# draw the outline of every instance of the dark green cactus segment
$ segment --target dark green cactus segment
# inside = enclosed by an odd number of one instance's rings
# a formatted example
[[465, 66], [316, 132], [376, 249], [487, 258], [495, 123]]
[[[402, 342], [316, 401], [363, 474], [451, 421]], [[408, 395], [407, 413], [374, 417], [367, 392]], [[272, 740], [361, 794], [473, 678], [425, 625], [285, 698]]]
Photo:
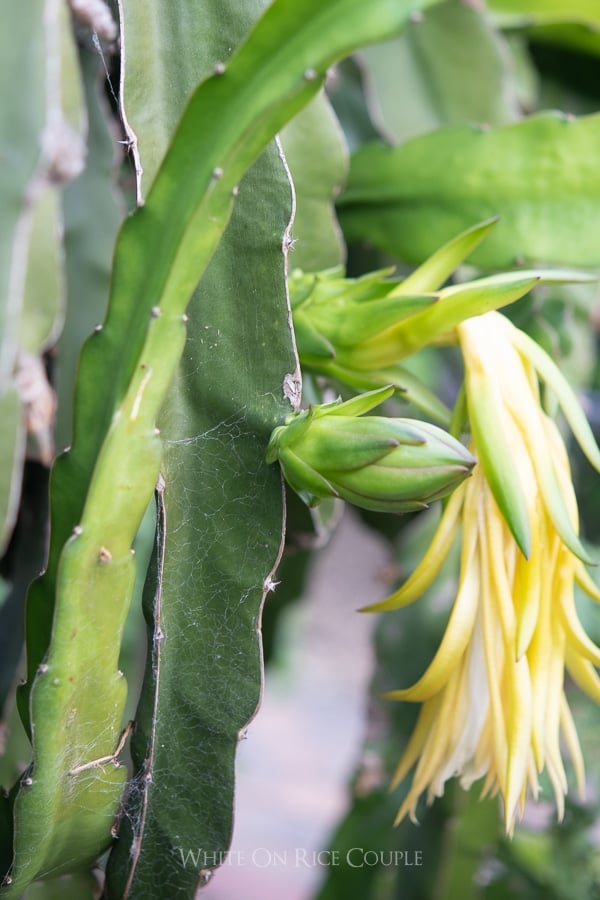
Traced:
[[286, 424], [274, 430], [267, 453], [267, 461], [279, 460], [288, 484], [311, 506], [328, 496], [339, 497], [363, 508], [376, 511], [403, 512], [423, 507], [448, 493], [468, 476], [475, 461], [465, 447], [437, 426], [406, 419], [374, 416], [356, 417], [390, 394], [389, 388], [339, 404], [327, 404], [287, 417]]
[[[381, 39], [403, 25], [411, 10], [408, 3], [380, 0], [366, 7], [361, 0], [340, 0], [324, 5], [318, 0], [277, 0], [230, 63], [201, 85], [191, 99], [145, 205], [126, 221], [117, 240], [109, 311], [105, 325], [86, 344], [81, 359], [76, 397], [72, 450], [58, 461], [52, 479], [52, 538], [47, 572], [30, 593], [28, 609], [28, 681], [20, 696], [20, 710], [33, 738], [33, 767], [15, 799], [14, 861], [1, 892], [16, 898], [37, 876], [84, 866], [111, 841], [110, 822], [120, 803], [123, 773], [116, 763], [126, 690], [117, 668], [117, 657], [135, 575], [130, 548], [158, 476], [161, 448], [154, 424], [181, 355], [184, 333], [182, 318], [189, 299], [210, 260], [230, 217], [240, 178], [281, 126], [316, 94], [331, 63], [364, 42]], [[245, 706], [249, 718], [258, 700], [260, 656], [257, 652]], [[255, 409], [247, 421], [263, 428], [262, 462], [268, 433], [278, 417], [272, 409], [270, 423]], [[94, 641], [80, 639], [87, 613], [93, 609]], [[230, 823], [230, 801], [225, 818]]]
[[[288, 325], [281, 243], [291, 210], [291, 190], [275, 146], [260, 158], [241, 183], [240, 197], [227, 231], [189, 308], [188, 342], [160, 421], [165, 450], [161, 468], [165, 484], [160, 507], [159, 545], [144, 602], [152, 652], [136, 717], [138, 727], [131, 746], [136, 775], [109, 863], [107, 889], [110, 898], [151, 896], [152, 885], [167, 879], [174, 896], [192, 896], [198, 881], [198, 869], [186, 857], [187, 849], [202, 847], [208, 864], [223, 857], [231, 840], [234, 769], [239, 733], [253, 713], [259, 700], [262, 668], [258, 627], [266, 581], [279, 552], [283, 512], [280, 473], [264, 463], [264, 450], [273, 424], [290, 409], [280, 392], [285, 376], [295, 365]], [[264, 343], [269, 353], [256, 354], [253, 348]], [[238, 279], [240, 264], [246, 277]]]

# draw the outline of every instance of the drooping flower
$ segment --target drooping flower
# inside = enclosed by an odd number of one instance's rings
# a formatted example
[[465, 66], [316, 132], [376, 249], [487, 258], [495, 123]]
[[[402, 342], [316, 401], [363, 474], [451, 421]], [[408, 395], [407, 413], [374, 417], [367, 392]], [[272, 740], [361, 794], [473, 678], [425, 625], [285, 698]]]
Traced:
[[600, 453], [579, 404], [560, 372], [543, 351], [498, 312], [489, 312], [458, 324], [457, 334], [464, 358], [466, 397], [472, 437], [471, 449], [479, 461], [471, 478], [454, 492], [444, 511], [432, 543], [416, 570], [398, 591], [369, 610], [392, 610], [411, 603], [432, 584], [457, 535], [462, 534], [459, 584], [446, 630], [434, 659], [421, 678], [410, 687], [386, 694], [391, 699], [422, 703], [417, 723], [393, 779], [394, 787], [415, 767], [411, 786], [398, 815], [398, 821], [408, 814], [414, 819], [420, 794], [426, 793], [429, 802], [443, 793], [446, 780], [457, 775], [465, 788], [483, 778], [483, 793], [501, 793], [506, 831], [512, 833], [516, 817], [522, 814], [528, 790], [535, 799], [539, 792], [539, 774], [545, 769], [553, 787], [559, 818], [563, 812], [567, 783], [560, 742], [571, 756], [580, 793], [584, 788], [584, 761], [564, 688], [565, 671], [592, 698], [600, 703], [600, 650], [587, 636], [577, 616], [574, 597], [575, 583], [599, 603], [600, 594], [582, 563], [588, 558], [578, 536], [578, 513], [566, 449], [556, 423], [544, 412], [540, 397], [539, 377], [553, 391], [578, 441], [594, 466], [600, 469]]

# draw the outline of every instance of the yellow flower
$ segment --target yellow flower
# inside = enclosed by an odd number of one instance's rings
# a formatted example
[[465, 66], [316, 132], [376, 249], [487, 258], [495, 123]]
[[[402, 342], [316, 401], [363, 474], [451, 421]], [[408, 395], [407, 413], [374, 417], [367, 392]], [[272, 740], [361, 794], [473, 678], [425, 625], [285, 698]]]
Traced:
[[421, 678], [409, 688], [388, 693], [387, 698], [423, 703], [413, 734], [393, 778], [393, 788], [416, 766], [411, 786], [396, 821], [408, 814], [415, 820], [418, 798], [426, 791], [428, 802], [443, 793], [446, 780], [457, 775], [465, 788], [483, 777], [482, 795], [500, 793], [503, 799], [505, 828], [512, 834], [516, 817], [522, 815], [528, 789], [535, 799], [539, 791], [538, 775], [545, 769], [553, 787], [559, 818], [563, 813], [567, 782], [561, 750], [561, 741], [571, 757], [580, 794], [585, 790], [583, 757], [564, 689], [565, 669], [584, 692], [600, 703], [600, 650], [587, 636], [575, 611], [574, 586], [576, 582], [598, 603], [600, 593], [583, 567], [584, 550], [579, 541], [577, 507], [566, 450], [556, 424], [541, 408], [538, 375], [551, 387], [583, 449], [596, 467], [600, 468], [600, 454], [579, 405], [562, 375], [542, 350], [499, 313], [491, 312], [463, 321], [456, 329], [464, 359], [466, 395], [472, 434], [471, 451], [479, 460], [472, 477], [454, 492], [443, 513], [431, 546], [413, 574], [395, 594], [369, 610], [391, 610], [412, 603], [434, 580], [457, 534], [462, 530], [459, 584], [446, 631], [435, 657]]

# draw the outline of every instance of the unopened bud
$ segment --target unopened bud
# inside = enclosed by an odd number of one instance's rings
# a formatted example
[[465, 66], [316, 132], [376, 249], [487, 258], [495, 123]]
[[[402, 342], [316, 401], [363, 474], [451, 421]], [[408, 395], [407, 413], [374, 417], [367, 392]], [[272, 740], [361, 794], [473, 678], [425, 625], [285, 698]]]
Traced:
[[286, 424], [275, 429], [270, 439], [267, 455], [267, 462], [279, 461], [286, 480], [308, 505], [314, 506], [327, 497], [341, 498], [364, 509], [400, 513], [423, 508], [430, 502], [446, 495], [468, 476], [475, 461], [464, 446], [442, 429], [416, 420], [375, 416], [359, 417], [391, 395], [395, 388], [391, 387], [361, 395], [343, 403], [324, 404], [287, 417]]
[[397, 324], [436, 304], [437, 294], [400, 295], [395, 291], [397, 283], [388, 279], [394, 269], [385, 269], [354, 279], [342, 278], [338, 270], [329, 270], [312, 276], [295, 271], [289, 279], [289, 286], [295, 333], [301, 364], [316, 371], [337, 376], [342, 371], [362, 371], [374, 368], [370, 359], [365, 366], [360, 361], [366, 350], [378, 356], [380, 366], [390, 365], [402, 356], [393, 344], [390, 350], [390, 336]]

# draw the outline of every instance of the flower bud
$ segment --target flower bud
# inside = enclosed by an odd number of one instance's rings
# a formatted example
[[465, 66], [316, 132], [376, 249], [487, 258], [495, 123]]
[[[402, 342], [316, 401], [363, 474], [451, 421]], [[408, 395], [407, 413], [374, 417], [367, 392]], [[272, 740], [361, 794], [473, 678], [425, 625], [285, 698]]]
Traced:
[[391, 395], [394, 389], [390, 387], [361, 395], [343, 403], [323, 404], [287, 417], [286, 423], [273, 431], [267, 453], [267, 462], [279, 461], [286, 480], [308, 505], [314, 506], [327, 497], [341, 498], [364, 509], [399, 513], [424, 508], [430, 502], [447, 494], [469, 475], [475, 461], [465, 447], [441, 428], [415, 420], [377, 416], [359, 417]]

